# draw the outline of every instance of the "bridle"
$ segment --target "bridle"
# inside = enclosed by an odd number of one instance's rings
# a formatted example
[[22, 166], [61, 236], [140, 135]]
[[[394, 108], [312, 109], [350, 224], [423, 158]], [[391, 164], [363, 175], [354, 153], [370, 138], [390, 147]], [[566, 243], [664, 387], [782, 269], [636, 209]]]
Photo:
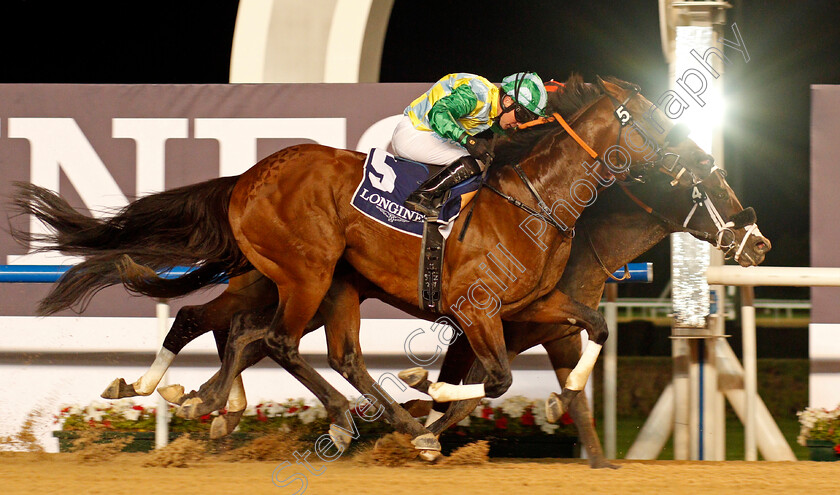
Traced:
[[[756, 223], [754, 211], [749, 208], [736, 213], [726, 222], [708, 196], [704, 182], [717, 173], [723, 183], [726, 176], [725, 171], [713, 164], [707, 176], [701, 179], [694, 172], [680, 165], [680, 155], [665, 150], [687, 139], [688, 129], [681, 123], [670, 128], [661, 145], [650, 137], [649, 133], [634, 119], [627, 106], [633, 98], [639, 95], [640, 87], [633, 85], [628, 96], [621, 102], [606, 90], [602, 80], [599, 76], [596, 81], [603, 95], [577, 112], [573, 122], [606, 96], [613, 104], [613, 113], [620, 126], [617, 139], [617, 146], [620, 150], [622, 135], [627, 128], [632, 129], [642, 137], [647, 145], [653, 146], [654, 159], [644, 162], [634, 162], [634, 172], [628, 168], [627, 173], [611, 174], [617, 177], [624, 192], [638, 205], [676, 232], [685, 232], [710, 243], [716, 248], [724, 252], [724, 257], [739, 260], [749, 238], [761, 235]], [[651, 171], [661, 173], [671, 178], [670, 185], [675, 188], [685, 176], [690, 179], [693, 206], [682, 223], [675, 222], [647, 205], [629, 191], [628, 183], [645, 183]], [[541, 213], [486, 183], [482, 184], [515, 206], [541, 218], [554, 227], [562, 234], [570, 238], [574, 237], [574, 229], [565, 229], [554, 219], [550, 209], [520, 166], [516, 163], [513, 167], [536, 201]], [[550, 117], [537, 119], [519, 127], [523, 128], [555, 121], [561, 125], [596, 162], [597, 167], [606, 161], [606, 152], [603, 158], [582, 140], [559, 114], [555, 113]], [[698, 208], [706, 210], [717, 230], [714, 234], [688, 227]], [[745, 228], [746, 232], [739, 245], [735, 243], [735, 230]]]
[[[696, 237], [709, 242], [716, 248], [722, 250], [726, 259], [731, 257], [738, 261], [750, 236], [762, 236], [755, 221], [754, 211], [750, 208], [744, 209], [732, 215], [728, 222], [724, 219], [708, 196], [704, 182], [717, 173], [721, 182], [725, 182], [726, 172], [712, 162], [712, 167], [705, 178], [700, 179], [690, 170], [680, 165], [680, 154], [664, 151], [667, 147], [677, 145], [687, 137], [689, 130], [682, 124], [673, 125], [666, 136], [661, 146], [641, 127], [626, 108], [630, 100], [639, 94], [640, 88], [634, 84], [624, 102], [620, 102], [611, 94], [607, 92], [601, 79], [597, 77], [597, 82], [603, 93], [607, 95], [614, 107], [614, 114], [620, 125], [617, 141], [620, 145], [623, 131], [629, 126], [643, 138], [646, 144], [654, 146], [653, 153], [657, 159], [636, 164], [642, 169], [642, 175], [631, 177], [631, 181], [644, 182], [646, 173], [652, 169], [672, 177], [670, 185], [675, 188], [685, 174], [691, 181], [691, 199], [694, 204], [681, 225], [656, 212], [656, 216], [671, 226], [672, 230], [690, 233]], [[715, 234], [688, 228], [688, 226], [698, 209], [705, 208], [717, 230]], [[746, 232], [738, 246], [735, 245], [735, 230], [745, 228]], [[638, 204], [642, 202], [627, 190], [626, 184], [621, 182], [622, 189]], [[655, 212], [651, 207], [643, 208], [650, 213]]]

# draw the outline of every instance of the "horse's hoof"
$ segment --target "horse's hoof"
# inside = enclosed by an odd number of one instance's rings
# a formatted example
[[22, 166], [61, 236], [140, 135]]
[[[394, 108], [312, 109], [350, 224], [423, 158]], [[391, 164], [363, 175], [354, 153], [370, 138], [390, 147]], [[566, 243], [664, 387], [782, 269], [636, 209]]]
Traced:
[[335, 424], [331, 424], [329, 428], [329, 435], [334, 444], [341, 452], [345, 452], [352, 442], [353, 438], [349, 433]]
[[174, 384], [172, 385], [164, 386], [157, 389], [158, 392], [168, 403], [180, 405], [184, 402], [185, 398], [184, 394], [185, 390], [183, 386], [178, 384]]
[[443, 457], [440, 451], [430, 450], [423, 450], [418, 454], [421, 459], [430, 463], [435, 463], [439, 461]]
[[[420, 367], [416, 367], [400, 371], [398, 374], [399, 378], [412, 388], [419, 389], [428, 389], [428, 387], [431, 383], [428, 379], [428, 371]], [[425, 393], [425, 390], [420, 390]]]
[[593, 469], [618, 469], [622, 466], [614, 464], [610, 462], [605, 458], [602, 457], [598, 459], [592, 459], [590, 462], [590, 467]]
[[556, 423], [562, 416], [566, 412], [559, 395], [552, 392], [546, 402], [546, 418], [549, 423]]
[[233, 432], [239, 423], [244, 412], [244, 410], [240, 411], [230, 411], [225, 414], [215, 417], [211, 424], [210, 433], [210, 438], [214, 440], [228, 435]]
[[441, 446], [437, 438], [434, 434], [430, 433], [426, 433], [414, 438], [411, 442], [417, 450], [426, 451], [441, 451]]
[[176, 415], [184, 419], [195, 419], [203, 415], [198, 411], [199, 407], [203, 405], [203, 399], [196, 397], [187, 399], [176, 411]]
[[123, 378], [119, 378], [112, 381], [106, 389], [102, 392], [101, 397], [105, 399], [116, 399], [141, 395], [134, 388], [133, 384], [127, 384]]

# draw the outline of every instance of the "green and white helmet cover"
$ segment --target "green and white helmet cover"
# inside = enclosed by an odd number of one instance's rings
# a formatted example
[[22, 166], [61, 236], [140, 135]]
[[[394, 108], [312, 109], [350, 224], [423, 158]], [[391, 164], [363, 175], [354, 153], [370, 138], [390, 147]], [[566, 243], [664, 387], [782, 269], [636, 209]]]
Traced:
[[513, 98], [520, 104], [532, 112], [540, 116], [544, 116], [547, 99], [547, 94], [542, 80], [535, 72], [520, 72], [506, 77], [502, 80], [501, 89], [507, 94]]

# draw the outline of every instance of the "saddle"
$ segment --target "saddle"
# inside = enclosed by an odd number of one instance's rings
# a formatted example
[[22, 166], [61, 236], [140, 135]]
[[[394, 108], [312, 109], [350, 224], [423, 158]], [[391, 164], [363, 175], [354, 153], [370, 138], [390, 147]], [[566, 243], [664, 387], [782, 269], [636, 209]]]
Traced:
[[446, 192], [436, 210], [437, 215], [427, 217], [420, 213], [406, 209], [403, 205], [408, 195], [433, 174], [444, 167], [415, 162], [396, 157], [383, 150], [373, 148], [368, 156], [362, 180], [354, 193], [351, 204], [364, 215], [391, 228], [422, 238], [418, 272], [419, 278], [418, 293], [421, 309], [440, 312], [443, 255], [447, 238], [456, 218], [473, 197], [479, 186], [478, 176], [456, 185]]

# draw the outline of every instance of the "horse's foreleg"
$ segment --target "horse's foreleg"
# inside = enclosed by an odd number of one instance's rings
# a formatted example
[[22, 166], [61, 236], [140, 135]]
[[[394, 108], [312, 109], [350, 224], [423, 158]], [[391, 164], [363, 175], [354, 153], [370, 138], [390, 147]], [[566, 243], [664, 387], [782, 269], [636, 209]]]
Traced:
[[[482, 398], [471, 398], [452, 402], [448, 404], [446, 411], [435, 421], [428, 427], [435, 435], [439, 435], [444, 431], [454, 424], [460, 421], [473, 412], [480, 402]], [[480, 363], [471, 360], [472, 364], [464, 379], [464, 383], [469, 384], [481, 383], [486, 375], [483, 368]]]
[[[182, 350], [185, 345], [206, 332], [214, 329], [213, 322], [207, 316], [206, 307], [213, 303], [202, 306], [187, 306], [178, 311], [173, 325], [166, 336], [163, 345], [150, 368], [134, 383], [127, 384], [123, 378], [117, 378], [102, 392], [101, 397], [107, 399], [114, 399], [137, 396], [148, 396], [153, 392], [178, 353]], [[229, 322], [224, 322], [224, 329], [228, 326]]]
[[507, 391], [512, 383], [510, 364], [507, 356], [502, 324], [497, 313], [494, 317], [488, 316], [476, 308], [462, 308], [459, 314], [462, 324], [467, 323], [463, 328], [476, 357], [484, 368], [486, 375], [484, 383], [459, 385], [442, 382], [433, 383], [429, 388], [429, 394], [436, 402], [445, 402], [485, 397], [497, 398]]
[[235, 379], [228, 398], [227, 408], [226, 413], [215, 417], [211, 424], [210, 433], [210, 439], [217, 439], [232, 433], [240, 421], [244, 413], [247, 403], [246, 397], [241, 375]]
[[[595, 430], [593, 418], [585, 394], [579, 394], [572, 400], [568, 412], [577, 428], [580, 439], [588, 455], [590, 466], [594, 468], [618, 468], [618, 466], [611, 463], [605, 458], [601, 443]], [[566, 383], [569, 375], [579, 359], [581, 345], [577, 334], [554, 340], [543, 344], [547, 352], [560, 384]]]
[[233, 317], [228, 341], [225, 345], [225, 350], [221, 368], [209, 381], [202, 385], [198, 392], [190, 394], [191, 398], [184, 401], [177, 413], [180, 417], [191, 418], [196, 418], [223, 408], [230, 395], [232, 389], [242, 371], [256, 363], [266, 355], [263, 338], [266, 333], [266, 329], [275, 311], [275, 307], [271, 306], [260, 310], [251, 311], [244, 313], [239, 313]]
[[559, 419], [568, 409], [575, 397], [584, 387], [594, 367], [602, 347], [608, 336], [608, 331], [605, 319], [601, 313], [571, 298], [562, 292], [555, 290], [513, 317], [517, 321], [527, 321], [537, 323], [565, 323], [587, 330], [589, 340], [586, 347], [566, 380], [561, 395], [552, 394], [546, 404], [548, 419], [553, 422]]
[[325, 319], [330, 365], [362, 393], [365, 402], [361, 402], [356, 409], [360, 411], [359, 418], [369, 423], [382, 417], [398, 431], [411, 435], [413, 443], [418, 450], [435, 452], [440, 451], [440, 445], [434, 435], [424, 428], [371, 377], [366, 368], [359, 341], [360, 304], [358, 291], [351, 281], [336, 277], [319, 309]]
[[281, 303], [264, 339], [268, 355], [297, 379], [321, 401], [334, 423], [330, 426], [330, 434], [337, 449], [344, 450], [348, 438], [358, 438], [358, 431], [352, 418], [348, 400], [327, 381], [300, 355], [299, 344], [306, 327], [307, 320], [315, 315], [329, 287], [329, 280], [325, 280], [323, 285], [296, 288], [288, 291], [281, 296]]
[[[437, 381], [452, 384], [458, 384], [466, 377], [475, 360], [475, 355], [470, 346], [467, 338], [461, 337], [452, 341], [446, 350]], [[426, 426], [428, 427], [443, 416], [450, 404], [446, 403], [433, 402], [427, 415]], [[421, 381], [415, 380], [408, 380], [404, 379], [407, 384], [413, 388], [428, 395], [431, 383], [427, 378]], [[402, 378], [406, 376], [412, 376], [411, 370], [405, 370], [398, 375]], [[480, 379], [470, 383], [481, 383]]]

